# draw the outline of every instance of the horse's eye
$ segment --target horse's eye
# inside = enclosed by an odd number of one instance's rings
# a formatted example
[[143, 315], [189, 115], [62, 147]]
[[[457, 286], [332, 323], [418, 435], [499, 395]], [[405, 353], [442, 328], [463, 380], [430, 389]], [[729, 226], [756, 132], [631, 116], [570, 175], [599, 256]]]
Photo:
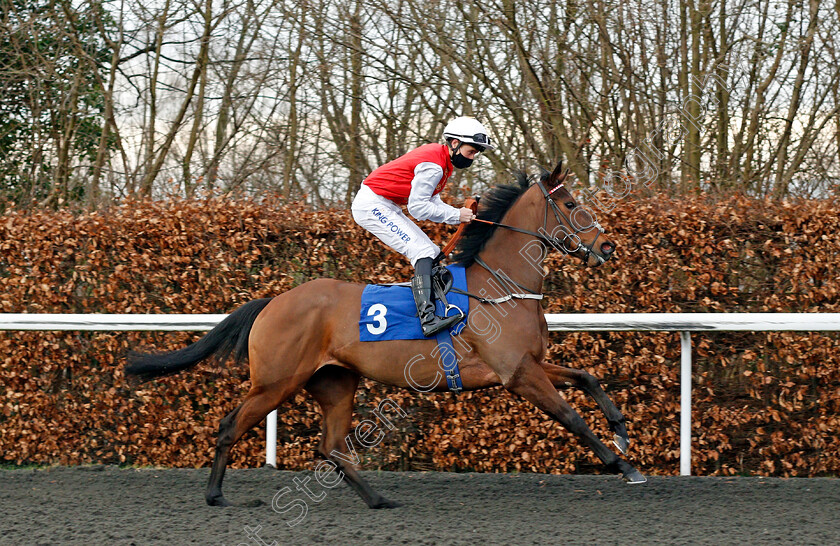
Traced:
[[568, 201], [570, 202], [566, 202], [565, 205], [569, 210], [574, 209], [576, 205], [573, 201]]

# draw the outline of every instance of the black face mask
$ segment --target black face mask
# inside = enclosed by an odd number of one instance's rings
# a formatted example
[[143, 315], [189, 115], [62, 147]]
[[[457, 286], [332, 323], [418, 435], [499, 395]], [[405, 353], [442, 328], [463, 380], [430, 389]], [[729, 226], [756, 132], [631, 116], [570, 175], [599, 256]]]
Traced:
[[458, 169], [464, 169], [470, 167], [474, 160], [467, 158], [459, 153], [455, 153], [451, 159], [454, 167]]
[[464, 169], [470, 167], [473, 162], [473, 159], [469, 159], [464, 156], [460, 153], [461, 143], [456, 148], [452, 148], [453, 152], [453, 155], [451, 159], [454, 167], [458, 169]]

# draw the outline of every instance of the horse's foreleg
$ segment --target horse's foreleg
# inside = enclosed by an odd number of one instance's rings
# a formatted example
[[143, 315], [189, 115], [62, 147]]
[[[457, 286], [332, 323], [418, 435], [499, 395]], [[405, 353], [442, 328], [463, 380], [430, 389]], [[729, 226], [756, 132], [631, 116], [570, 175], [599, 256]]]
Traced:
[[251, 389], [242, 404], [222, 419], [220, 423], [214, 460], [206, 493], [206, 502], [212, 506], [227, 506], [231, 504], [224, 498], [221, 488], [231, 449], [242, 436], [266, 417], [269, 412], [275, 409], [285, 400], [300, 388], [300, 383], [291, 382], [285, 385], [275, 385]]
[[[337, 366], [326, 366], [320, 370], [310, 379], [305, 388], [319, 404], [323, 412], [322, 437], [318, 450], [319, 454], [336, 465], [341, 473], [344, 481], [361, 497], [370, 508], [393, 508], [401, 505], [396, 502], [390, 501], [379, 494], [361, 477], [349, 460], [353, 460], [352, 453], [348, 453], [347, 441], [353, 441], [348, 433], [351, 425], [355, 393], [359, 380], [359, 374]], [[343, 453], [344, 459], [334, 456], [334, 452]]]
[[607, 419], [611, 430], [614, 434], [613, 443], [625, 455], [629, 446], [629, 438], [626, 428], [624, 416], [603, 390], [597, 379], [587, 372], [542, 362], [541, 366], [555, 388], [574, 387], [581, 389], [595, 400]]
[[506, 389], [525, 398], [550, 415], [568, 430], [583, 440], [606, 466], [610, 470], [614, 472], [620, 472], [627, 483], [642, 483], [647, 480], [634, 467], [614, 453], [598, 439], [582, 418], [569, 405], [557, 391], [540, 365], [530, 357], [526, 357], [518, 366], [514, 373], [505, 384]]

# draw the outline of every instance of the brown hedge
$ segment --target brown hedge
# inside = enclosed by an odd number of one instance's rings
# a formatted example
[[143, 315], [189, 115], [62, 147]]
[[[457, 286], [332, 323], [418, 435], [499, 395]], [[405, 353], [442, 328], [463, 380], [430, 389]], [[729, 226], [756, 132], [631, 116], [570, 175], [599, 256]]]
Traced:
[[[371, 283], [407, 280], [411, 266], [354, 225], [347, 211], [313, 212], [296, 205], [215, 199], [206, 201], [130, 202], [102, 213], [8, 212], [0, 217], [0, 312], [61, 313], [223, 313], [251, 299], [278, 294], [309, 279], [324, 276]], [[838, 312], [839, 251], [837, 201], [775, 201], [632, 198], [599, 219], [619, 246], [618, 258], [598, 270], [588, 270], [557, 254], [548, 259], [547, 312]], [[218, 420], [237, 405], [248, 386], [247, 369], [203, 364], [191, 371], [130, 390], [122, 374], [124, 351], [139, 345], [173, 349], [198, 338], [200, 334], [0, 332], [0, 462], [11, 464], [75, 464], [95, 462], [171, 466], [209, 466]], [[813, 333], [695, 334], [694, 471], [699, 474], [832, 475], [840, 474], [840, 353], [837, 335]], [[578, 441], [536, 409], [498, 388], [474, 393], [421, 395], [367, 382], [357, 395], [357, 423], [387, 395], [409, 413], [378, 447], [359, 451], [366, 468], [498, 471], [597, 472], [597, 461]], [[628, 418], [632, 442], [630, 458], [647, 474], [676, 474], [679, 454], [679, 345], [676, 333], [553, 333], [549, 359], [593, 372]], [[301, 394], [281, 409], [278, 454], [281, 468], [309, 468], [321, 421], [314, 403]], [[234, 451], [234, 467], [261, 465], [265, 432], [253, 431]], [[563, 393], [603, 438], [610, 438], [603, 416], [581, 392]], [[453, 229], [426, 226], [442, 242]]]

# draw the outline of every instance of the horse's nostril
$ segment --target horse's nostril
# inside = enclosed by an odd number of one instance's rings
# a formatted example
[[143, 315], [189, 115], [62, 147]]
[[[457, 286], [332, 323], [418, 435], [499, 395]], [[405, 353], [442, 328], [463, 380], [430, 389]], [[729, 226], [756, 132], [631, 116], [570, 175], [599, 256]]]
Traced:
[[605, 242], [601, 244], [601, 248], [602, 252], [606, 254], [610, 254], [614, 252], [616, 248], [614, 244], [606, 242]]

